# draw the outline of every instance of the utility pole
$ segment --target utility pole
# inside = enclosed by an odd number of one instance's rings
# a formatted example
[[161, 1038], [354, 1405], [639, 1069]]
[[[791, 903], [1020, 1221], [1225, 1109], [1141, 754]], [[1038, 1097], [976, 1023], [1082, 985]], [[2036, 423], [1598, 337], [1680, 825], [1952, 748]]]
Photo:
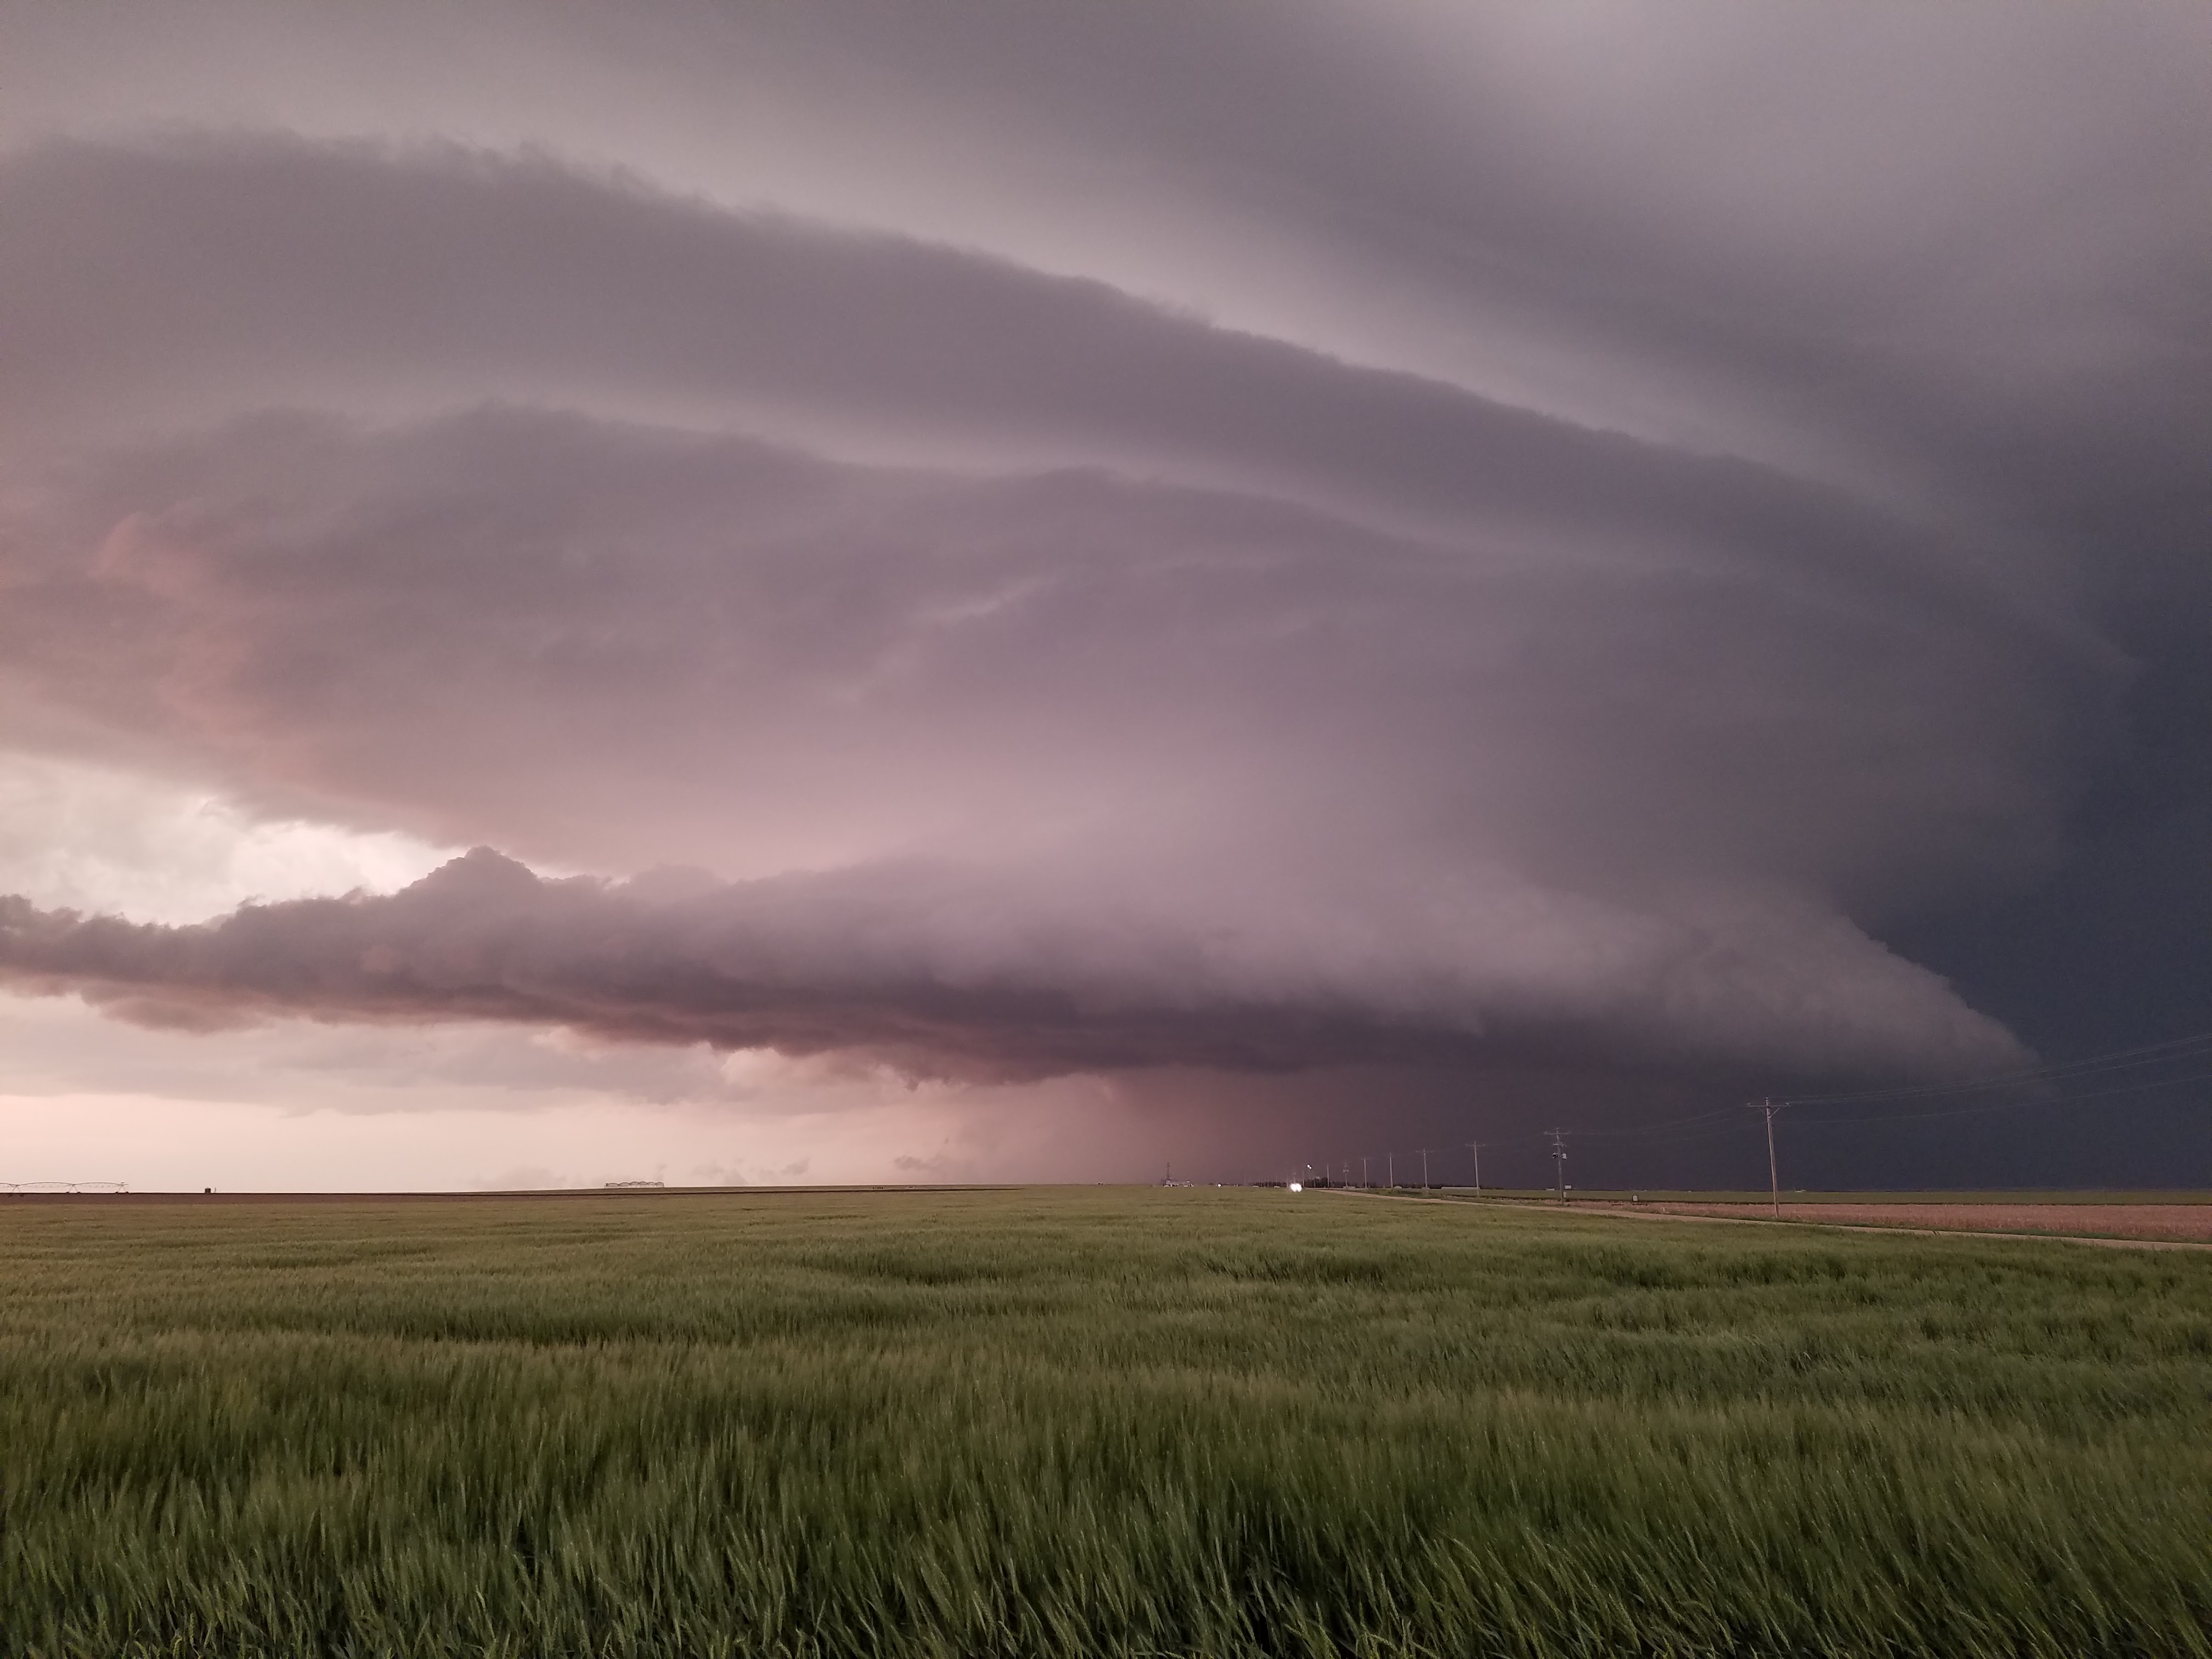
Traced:
[[1386, 1184], [1389, 1189], [1395, 1190], [1395, 1154], [1386, 1154]]
[[1778, 1170], [1776, 1158], [1774, 1137], [1774, 1119], [1777, 1112], [1786, 1108], [1790, 1103], [1786, 1101], [1778, 1105], [1768, 1098], [1758, 1103], [1750, 1103], [1750, 1109], [1762, 1110], [1764, 1114], [1769, 1156], [1771, 1212], [1774, 1219], [1780, 1219], [1778, 1193]]
[[1565, 1146], [1565, 1133], [1564, 1130], [1554, 1128], [1547, 1133], [1553, 1146], [1553, 1154], [1554, 1158], [1559, 1202], [1565, 1204], [1565, 1184], [1564, 1181], [1564, 1168], [1567, 1155]]
[[1480, 1164], [1480, 1150], [1481, 1143], [1478, 1140], [1467, 1143], [1474, 1155], [1474, 1192], [1480, 1197], [1482, 1188]]
[[1364, 1154], [1359, 1160], [1361, 1166], [1361, 1183], [1363, 1189], [1371, 1188], [1371, 1182], [1369, 1176], [1370, 1158]]
[[1425, 1193], [1430, 1188], [1428, 1162], [1430, 1149], [1419, 1149], [1419, 1153], [1422, 1162], [1422, 1188]]

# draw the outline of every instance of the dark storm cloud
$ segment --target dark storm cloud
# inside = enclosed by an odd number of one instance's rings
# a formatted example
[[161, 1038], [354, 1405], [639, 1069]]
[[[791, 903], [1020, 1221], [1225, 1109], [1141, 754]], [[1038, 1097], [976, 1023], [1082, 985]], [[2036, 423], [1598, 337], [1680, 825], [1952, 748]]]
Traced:
[[[585, 877], [549, 881], [483, 848], [397, 894], [257, 904], [199, 927], [138, 924], [0, 900], [0, 981], [29, 994], [73, 994], [140, 1023], [210, 1030], [270, 1014], [370, 1022], [486, 1020], [553, 1024], [615, 1041], [857, 1054], [918, 1076], [997, 1080], [1094, 1070], [1194, 1066], [1253, 1072], [1473, 1058], [1620, 1064], [1716, 1059], [1681, 1038], [1699, 1027], [1695, 1008], [1609, 1009], [1578, 1030], [1570, 997], [1532, 998], [1513, 983], [1419, 983], [1328, 959], [1301, 963], [1247, 939], [1193, 939], [1164, 915], [1130, 906], [1109, 933], [1091, 905], [1052, 886], [915, 864], [724, 884], [702, 872], [671, 870], [613, 884]], [[1714, 995], [1742, 1002], [1725, 946], [1681, 938], [1644, 941], [1646, 988], [1661, 1004]], [[1723, 1058], [1807, 1059], [1802, 1009], [1769, 1010], [1791, 1054], [1759, 1056], [1753, 1041]], [[1953, 1041], [2002, 1053], [1996, 1032], [1962, 1021]], [[1918, 987], [1903, 969], [1893, 990], [1909, 1006]]]
[[0, 354], [26, 440], [60, 426], [185, 419], [223, 406], [296, 402], [435, 406], [483, 395], [638, 404], [792, 427], [818, 440], [961, 457], [1100, 462], [1263, 489], [1376, 517], [1571, 533], [1583, 552], [1666, 539], [1674, 557], [1771, 565], [1779, 550], [1806, 581], [1886, 562], [1893, 581], [1922, 585], [1927, 602], [1990, 609], [2005, 601], [1984, 584], [1958, 590], [1961, 549], [1908, 537], [1881, 511], [1765, 467], [1643, 443], [1503, 405], [1437, 381], [1370, 369], [1160, 310], [1096, 283], [1044, 276], [968, 252], [763, 215], [733, 215], [552, 165], [434, 148], [398, 150], [240, 137], [142, 148], [52, 145], [0, 164], [0, 287], [9, 294]]
[[[1079, 994], [1102, 971], [1135, 1005], [1165, 998], [1192, 1054], [1276, 1053], [1246, 1032], [1251, 1005], [1328, 1009], [1355, 1028], [1572, 1032], [1581, 1042], [1841, 1069], [1967, 1066], [2010, 1054], [2009, 1039], [1835, 914], [1834, 897], [2034, 854], [2040, 790], [2088, 668], [2009, 618], [1936, 614], [1880, 562], [1851, 585], [1717, 573], [1654, 548], [1565, 567], [1523, 550], [1396, 538], [1284, 502], [1071, 472], [976, 478], [830, 463], [763, 445], [496, 409], [393, 431], [364, 432], [325, 417], [271, 416], [71, 474], [9, 527], [11, 604], [0, 630], [12, 702], [139, 735], [238, 781], [339, 806], [368, 801], [441, 838], [483, 833], [602, 866], [669, 857], [775, 871], [925, 855], [950, 871], [917, 912], [897, 879], [861, 884], [917, 942], [935, 927], [1011, 1007]], [[837, 985], [859, 928], [830, 880], [787, 889], [794, 915], [822, 895], [823, 986]], [[1012, 1056], [1024, 1045], [1002, 1022], [983, 1021]]]
[[[196, 410], [275, 396], [439, 401], [487, 386], [511, 394], [708, 398], [756, 421], [940, 449], [950, 433], [1008, 459], [1038, 452], [1328, 503], [1331, 512], [1518, 562], [1519, 629], [1527, 701], [1567, 684], [1633, 727], [1643, 688], [1695, 661], [1708, 705], [1753, 722], [1774, 656], [1802, 644], [1822, 654], [1814, 679], [1907, 655], [1903, 675], [1983, 679], [1963, 695], [1898, 683], [1864, 711], [1892, 790], [1927, 797], [1915, 757], [1941, 751], [1942, 805], [1908, 832], [1917, 848], [1958, 845], [1940, 821], [1964, 812], [2016, 851], [2049, 832], [2032, 797], [2094, 719], [2102, 647], [1976, 565], [1985, 548], [1768, 469], [1638, 443], [1161, 313], [1094, 284], [1045, 278], [974, 256], [770, 219], [735, 217], [535, 164], [239, 140], [162, 152], [60, 147], [21, 159], [0, 174], [9, 307], [0, 358], [43, 412], [108, 422], [188, 386]], [[681, 585], [714, 569], [718, 524], [750, 540], [756, 495], [715, 453], [696, 454], [663, 497], [617, 441], [603, 458], [582, 432], [526, 447], [478, 426], [405, 451], [431, 498], [396, 471], [336, 480], [356, 520], [237, 526], [280, 569], [309, 584], [384, 564], [383, 583], [473, 581], [428, 620], [557, 597], [636, 611], [627, 663], [599, 654], [601, 715], [562, 728], [642, 755], [656, 747], [658, 722], [623, 728], [613, 710], [647, 703], [702, 619]], [[807, 601], [809, 676], [883, 645], [864, 589], [888, 580], [884, 604], [925, 603], [899, 584], [944, 568], [944, 557], [913, 561], [881, 527], [903, 496], [927, 496], [919, 537], [1038, 561], [1073, 512], [1088, 542], [1116, 544], [1093, 580], [1126, 580], [1133, 545], [1155, 536], [1182, 561], [1273, 538], [1293, 520], [1279, 504], [1163, 529], [1143, 489], [895, 484], [828, 511], [860, 473], [811, 495], [815, 543], [782, 539], [783, 585], [834, 582], [859, 607], [849, 635], [836, 605]], [[1834, 750], [1775, 744], [1703, 758], [1787, 782], [1765, 803], [1697, 769], [1650, 784], [1698, 822], [1670, 827], [1665, 806], [1640, 811], [1647, 836], [1725, 859], [1747, 837], [1819, 878], [1869, 884], [1881, 838], [1830, 857], [1833, 824]], [[1303, 524], [1286, 591], [1220, 597], [1330, 632], [1383, 616], [1362, 652], [1387, 676], [1399, 623], [1422, 635], [1425, 601], [1393, 587], [1402, 561], [1377, 556], [1375, 532]], [[191, 542], [155, 554], [177, 494], [204, 491], [188, 458], [101, 495], [110, 594], [137, 557], [198, 568]], [[1620, 743], [1595, 706], [1570, 729], [1497, 736], [1540, 774], [1562, 742], [1634, 772], [1681, 757], [1644, 731]], [[1320, 691], [1240, 678], [1230, 666], [1176, 686], [1188, 718]], [[1447, 745], [1463, 709], [1407, 699], [1390, 715], [1414, 723], [1385, 746]], [[1077, 657], [1145, 695], [1158, 650], [1126, 629], [1115, 651]], [[413, 678], [398, 646], [378, 694], [416, 699], [476, 671], [463, 661]], [[585, 595], [574, 576], [516, 581], [555, 543], [590, 559], [605, 593]], [[979, 696], [994, 697], [1060, 657], [1045, 625]], [[624, 589], [625, 514], [658, 550], [655, 586]], [[275, 435], [229, 441], [218, 468], [290, 467]], [[1973, 722], [1960, 741], [1882, 735], [1886, 721]], [[51, 611], [24, 609], [25, 656], [69, 636]], [[1867, 659], [1849, 635], [1860, 625], [1923, 637]], [[531, 845], [535, 829], [493, 818], [444, 831]], [[1546, 823], [1534, 839], [1572, 842], [1611, 799]], [[2049, 764], [1955, 757], [1990, 741], [2047, 750]], [[1249, 756], [1301, 739], [1285, 720], [1245, 727]], [[236, 549], [185, 599], [201, 604], [255, 555]], [[977, 604], [987, 550], [950, 581], [957, 604]], [[753, 659], [762, 696], [781, 702], [771, 649]], [[221, 485], [194, 523], [228, 536]], [[313, 561], [277, 556], [295, 534], [318, 544]], [[1085, 631], [1079, 596], [1050, 623]], [[1449, 658], [1453, 641], [1430, 630], [1429, 659]], [[459, 534], [473, 557], [429, 549]], [[468, 756], [459, 787], [490, 763]], [[414, 605], [404, 585], [377, 604]]]
[[[394, 896], [256, 905], [203, 927], [166, 927], [35, 910], [15, 900], [0, 917], [0, 972], [20, 990], [80, 993], [128, 1018], [188, 1026], [278, 1013], [367, 1021], [483, 1019], [558, 1024], [605, 1039], [813, 1053], [856, 1051], [918, 1074], [997, 1079], [1174, 1062], [1261, 1069], [1450, 1051], [1476, 1034], [1410, 1023], [1395, 1030], [1370, 1009], [1325, 1000], [1246, 1001], [1192, 984], [1189, 962], [1092, 959], [1031, 937], [1027, 963], [972, 951], [1005, 893], [938, 869], [886, 869], [725, 885], [703, 876], [666, 872], [613, 886], [583, 878], [542, 882], [521, 866], [482, 848]], [[1033, 936], [1053, 927], [1048, 895], [1023, 927]]]
[[[489, 836], [597, 862], [716, 858], [712, 836], [915, 813], [927, 795], [981, 838], [1033, 819], [1172, 824], [1188, 796], [1241, 837], [1240, 795], [1314, 817], [1273, 832], [1297, 844], [1379, 815], [1383, 836], [1480, 832], [1520, 858], [1872, 890], [1945, 860], [2033, 857], [2044, 780], [2087, 737], [2109, 665], [2089, 642], [2027, 627], [2002, 600], [1978, 611], [1893, 566], [1892, 531], [1859, 571], [1711, 568], [1700, 543], [1659, 517], [1590, 555], [1556, 526], [1473, 543], [1396, 537], [1282, 501], [1069, 471], [979, 478], [831, 463], [763, 445], [497, 409], [368, 433], [323, 417], [272, 416], [70, 473], [9, 521], [0, 659], [17, 708], [59, 706], [227, 763], [237, 779], [404, 804], [439, 838]], [[620, 781], [626, 809], [575, 790], [579, 776]], [[1633, 849], [1622, 849], [1618, 814], [1637, 813]]]
[[[768, 422], [811, 419], [855, 440], [952, 441], [1260, 479], [1274, 488], [1346, 494], [1370, 508], [1499, 518], [1572, 507], [1595, 525], [1635, 525], [1654, 512], [1756, 535], [1789, 492], [1759, 470], [1672, 454], [1543, 419], [1410, 376], [1359, 370], [1295, 348], [1181, 319], [1093, 283], [1045, 276], [969, 253], [763, 216], [733, 216], [550, 165], [434, 149], [398, 153], [243, 137], [143, 149], [54, 145], [0, 167], [0, 283], [9, 294], [0, 366], [40, 424], [234, 403], [448, 399], [482, 392], [708, 406]], [[1834, 540], [1863, 526], [1818, 527]]]
[[[744, 86], [803, 158], [808, 88], [897, 84], [898, 135], [846, 123], [875, 161], [923, 179], [898, 219], [997, 252], [726, 207], [537, 155], [238, 133], [26, 145], [0, 161], [0, 422], [17, 456], [0, 495], [0, 736], [210, 778], [255, 801], [597, 870], [693, 861], [750, 879], [676, 896], [449, 871], [435, 890], [497, 917], [451, 958], [401, 925], [425, 898], [264, 908], [173, 934], [16, 912], [17, 978], [148, 1010], [545, 1020], [625, 1036], [863, 1051], [962, 1076], [1182, 1063], [1261, 1068], [1464, 1057], [1863, 1073], [1972, 1070], [2016, 1056], [2013, 1038], [1881, 939], [1952, 962], [1942, 916], [2008, 903], [2078, 860], [2087, 823], [2160, 816], [2167, 908], [2190, 913], [2187, 835], [2207, 792], [2177, 784], [2205, 697], [2182, 665], [2206, 628], [2207, 401], [2204, 179], [2172, 158], [2201, 127], [2154, 27], [2038, 21], [1984, 55], [1942, 25], [1939, 70], [1840, 14], [1699, 13], [1620, 62], [1542, 24], [1393, 7], [1354, 36], [1322, 11], [1006, 11], [975, 30], [822, 7], [763, 21], [690, 13], [635, 47], [673, 100]], [[1205, 271], [1242, 272], [1307, 326], [1270, 339], [1007, 257], [1060, 237], [1154, 292], [1203, 297]], [[1136, 227], [1124, 250], [1017, 175], [1093, 179], [1099, 223]], [[1471, 391], [1492, 362], [1526, 375], [1580, 424]], [[618, 935], [654, 972], [612, 971], [599, 941]], [[408, 967], [364, 979], [367, 928]], [[957, 167], [963, 118], [1003, 141]]]

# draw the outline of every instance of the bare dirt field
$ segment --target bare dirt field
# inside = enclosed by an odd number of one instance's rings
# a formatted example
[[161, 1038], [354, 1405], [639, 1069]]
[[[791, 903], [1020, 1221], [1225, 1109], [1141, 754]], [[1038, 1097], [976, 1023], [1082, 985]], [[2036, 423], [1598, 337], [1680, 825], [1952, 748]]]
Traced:
[[[1935, 1230], [2050, 1234], [2212, 1243], [2212, 1204], [1944, 1203], [1784, 1203], [1780, 1209], [1784, 1220], [1859, 1226], [1875, 1225]], [[1772, 1214], [1766, 1203], [1705, 1203], [1668, 1201], [1640, 1205], [1645, 1212], [1763, 1219]]]

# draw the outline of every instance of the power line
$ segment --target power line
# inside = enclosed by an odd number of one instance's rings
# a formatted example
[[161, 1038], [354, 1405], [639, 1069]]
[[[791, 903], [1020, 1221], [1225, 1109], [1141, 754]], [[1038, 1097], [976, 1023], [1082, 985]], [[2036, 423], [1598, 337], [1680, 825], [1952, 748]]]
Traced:
[[2197, 1057], [2197, 1050], [2212, 1050], [2212, 1031], [2205, 1031], [2136, 1048], [2119, 1049], [2014, 1072], [1957, 1082], [1905, 1085], [1882, 1089], [1789, 1097], [1787, 1104], [1820, 1104], [1932, 1097], [1999, 1088], [2021, 1087], [2108, 1071], [2127, 1069]]
[[1850, 1127], [1904, 1122], [1927, 1121], [2003, 1112], [2073, 1106], [2080, 1103], [2212, 1080], [2212, 1070], [2169, 1079], [2037, 1099], [2001, 1102], [1927, 1112], [1889, 1114], [1874, 1117], [1806, 1117], [1798, 1121], [1808, 1127]]
[[1710, 1122], [1724, 1119], [1733, 1121], [1735, 1115], [1732, 1109], [1723, 1109], [1676, 1120], [1663, 1121], [1658, 1123], [1620, 1128], [1581, 1130], [1577, 1133], [1587, 1139], [1616, 1139], [1638, 1137], [1661, 1133], [1673, 1127]]
[[[1806, 1116], [1796, 1120], [1808, 1127], [1849, 1127], [1943, 1119], [1948, 1117], [2071, 1105], [2076, 1103], [2170, 1088], [2212, 1079], [2212, 1071], [2194, 1071], [2177, 1076], [2088, 1091], [2070, 1091], [2030, 1099], [1993, 1103], [1936, 1111], [1889, 1114], [1880, 1116]], [[2212, 1032], [2088, 1057], [2031, 1074], [2018, 1074], [2035, 1081], [2059, 1081], [2202, 1057], [2195, 1049], [2212, 1050]], [[1679, 1119], [1624, 1128], [1578, 1130], [1583, 1139], [1602, 1139], [1658, 1137], [1673, 1142], [1717, 1139], [1735, 1131], [1722, 1121], [1735, 1118], [1734, 1111], [1722, 1109]], [[2002, 1079], [1985, 1079], [1974, 1084], [1918, 1085], [1894, 1090], [1817, 1096], [1793, 1096], [1775, 1101], [1774, 1109], [1939, 1096], [2006, 1085]], [[1669, 1131], [1714, 1123], [1713, 1128], [1680, 1136]]]
[[[1990, 1090], [2074, 1083], [2116, 1073], [2212, 1058], [2212, 1031], [2203, 1031], [2154, 1043], [2079, 1057], [2073, 1060], [1959, 1083], [1906, 1085], [1888, 1089], [1769, 1097], [1750, 1104], [1762, 1113], [1768, 1139], [1771, 1201], [1778, 1215], [1778, 1154], [1773, 1138], [1773, 1117], [1784, 1110], [1814, 1105], [1837, 1106], [1954, 1096]], [[1571, 1131], [1562, 1127], [1494, 1139], [1465, 1141], [1474, 1157], [1475, 1192], [1483, 1191], [1480, 1151], [1547, 1141], [1555, 1164], [1555, 1182], [1559, 1202], [1565, 1203], [1565, 1141], [1570, 1133], [1599, 1141], [1643, 1139], [1680, 1145], [1735, 1137], [1744, 1128], [1739, 1108], [1717, 1109], [1651, 1124]], [[2080, 1103], [2212, 1081], [2212, 1070], [2193, 1070], [2177, 1075], [2088, 1090], [2063, 1089], [2022, 1099], [1990, 1102], [1948, 1109], [1866, 1115], [1801, 1115], [1795, 1120], [1807, 1128], [1843, 1129], [1924, 1122], [2012, 1111], [2068, 1108]], [[1370, 1157], [1360, 1158], [1362, 1186], [1371, 1186]], [[1429, 1185], [1429, 1149], [1416, 1149], [1423, 1161], [1423, 1188]], [[1395, 1188], [1395, 1154], [1384, 1154], [1390, 1185]]]
[[[2200, 1071], [2171, 1078], [2034, 1098], [1991, 1102], [1948, 1109], [1886, 1114], [1878, 1116], [1842, 1115], [1823, 1116], [1801, 1115], [1795, 1120], [1803, 1129], [1843, 1129], [1938, 1122], [1960, 1118], [2027, 1110], [2069, 1109], [2080, 1103], [2212, 1081], [2212, 1071]], [[1627, 1131], [1577, 1130], [1582, 1138], [1613, 1141], [1637, 1136], [1665, 1146], [1685, 1146], [1735, 1138], [1748, 1126], [1741, 1122], [1736, 1109]], [[1776, 1112], [1811, 1102], [1794, 1097], [1773, 1102]], [[1678, 1128], [1687, 1133], [1665, 1133]]]

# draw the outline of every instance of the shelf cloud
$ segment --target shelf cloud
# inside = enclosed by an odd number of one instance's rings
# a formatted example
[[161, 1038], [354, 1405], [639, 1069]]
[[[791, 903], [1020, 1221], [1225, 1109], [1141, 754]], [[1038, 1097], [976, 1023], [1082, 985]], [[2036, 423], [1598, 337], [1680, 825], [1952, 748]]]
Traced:
[[[1000, 1082], [1130, 1067], [1200, 1066], [1257, 1072], [1472, 1060], [1812, 1066], [1989, 1065], [2016, 1053], [2002, 1029], [1964, 1010], [1930, 977], [1827, 917], [1638, 915], [1525, 890], [1424, 895], [1447, 915], [1328, 914], [1278, 891], [1232, 929], [1218, 905], [1203, 929], [1150, 893], [1083, 896], [915, 865], [724, 884], [698, 871], [667, 870], [612, 884], [586, 877], [546, 880], [488, 848], [478, 848], [396, 894], [252, 904], [206, 925], [145, 924], [0, 902], [0, 982], [31, 993], [73, 993], [140, 1024], [211, 1030], [273, 1014], [365, 1022], [536, 1021], [614, 1041], [850, 1055], [919, 1078]], [[1392, 921], [1387, 957], [1358, 936]]]
[[[1899, 19], [1695, 9], [1634, 75], [1539, 17], [1387, 5], [1357, 40], [1309, 8], [1124, 20], [1016, 9], [981, 34], [828, 7], [752, 21], [678, 7], [611, 58], [572, 11], [431, 9], [379, 47], [263, 9], [259, 70], [100, 22], [21, 29], [42, 88], [0, 131], [0, 757], [208, 793], [231, 822], [283, 821], [338, 869], [346, 833], [471, 853], [401, 890], [256, 901], [195, 922], [127, 913], [150, 877], [0, 904], [0, 983], [191, 1030], [263, 1019], [557, 1025], [612, 1042], [848, 1056], [921, 1079], [1006, 1083], [1085, 1073], [1599, 1067], [1623, 1110], [1684, 1077], [1954, 1077], [2132, 1032], [2111, 1021], [2185, 1003], [2208, 967], [2189, 918], [2210, 914], [2202, 632], [2212, 621], [2209, 210], [2202, 173], [2164, 161], [2205, 133], [2173, 16], [2032, 12], [1997, 62], [1927, 18], [1945, 73], [1915, 69]], [[528, 37], [542, 75], [464, 99], [437, 62]], [[371, 120], [349, 69], [407, 62], [408, 119]], [[2077, 1016], [2068, 963], [2106, 963], [2116, 1012]]]

